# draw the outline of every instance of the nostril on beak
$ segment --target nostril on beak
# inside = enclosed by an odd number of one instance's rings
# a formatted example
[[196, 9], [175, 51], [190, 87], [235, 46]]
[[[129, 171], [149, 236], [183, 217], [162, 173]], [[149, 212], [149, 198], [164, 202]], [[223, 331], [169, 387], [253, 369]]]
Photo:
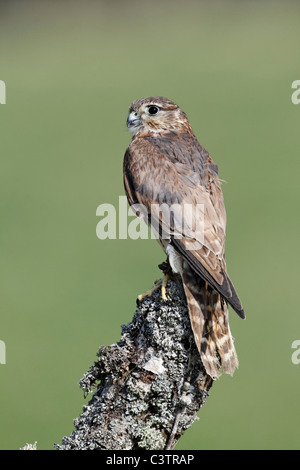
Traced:
[[133, 113], [130, 113], [127, 119], [127, 127], [135, 126], [136, 125], [140, 123], [140, 119], [137, 113], [135, 112], [131, 112]]

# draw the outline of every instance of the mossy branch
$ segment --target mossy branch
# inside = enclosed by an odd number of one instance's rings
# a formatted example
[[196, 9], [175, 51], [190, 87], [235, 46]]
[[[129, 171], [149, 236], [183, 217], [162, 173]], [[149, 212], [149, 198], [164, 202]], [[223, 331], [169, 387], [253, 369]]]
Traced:
[[63, 437], [61, 445], [55, 444], [56, 448], [62, 450], [87, 450], [91, 449], [106, 450], [164, 450], [173, 449], [176, 443], [185, 430], [190, 427], [197, 418], [197, 412], [205, 404], [212, 381], [205, 371], [195, 344], [189, 320], [187, 307], [181, 283], [178, 279], [173, 278], [168, 283], [168, 302], [161, 301], [160, 289], [140, 304], [134, 315], [132, 322], [122, 327], [121, 340], [116, 344], [99, 347], [98, 359], [80, 381], [80, 386], [87, 395], [94, 390], [92, 398], [84, 408], [81, 416], [74, 421], [75, 429], [69, 437]]

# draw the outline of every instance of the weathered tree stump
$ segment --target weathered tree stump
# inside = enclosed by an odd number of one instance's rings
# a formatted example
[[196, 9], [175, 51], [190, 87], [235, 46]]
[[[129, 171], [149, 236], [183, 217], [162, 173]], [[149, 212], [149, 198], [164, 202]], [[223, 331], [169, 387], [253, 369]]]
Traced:
[[169, 301], [161, 301], [160, 289], [149, 298], [145, 298], [136, 311], [131, 323], [122, 326], [122, 335], [119, 343], [108, 346], [101, 346], [98, 353], [98, 359], [80, 381], [80, 386], [86, 394], [93, 392], [92, 398], [84, 408], [81, 417], [74, 420], [75, 429], [69, 437], [63, 437], [61, 445], [55, 444], [56, 448], [62, 450], [87, 450], [91, 449], [106, 450], [164, 450], [173, 449], [176, 443], [185, 430], [190, 427], [197, 418], [197, 413], [206, 401], [213, 381], [206, 373], [194, 341], [188, 314], [187, 306], [180, 280], [173, 278], [168, 282]]

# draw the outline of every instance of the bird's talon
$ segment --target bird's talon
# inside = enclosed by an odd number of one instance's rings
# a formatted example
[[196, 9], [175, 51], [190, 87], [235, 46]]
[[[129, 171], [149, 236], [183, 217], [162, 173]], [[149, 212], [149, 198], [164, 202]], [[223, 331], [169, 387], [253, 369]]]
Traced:
[[165, 274], [163, 279], [162, 280], [161, 297], [163, 301], [168, 301], [169, 299], [168, 295], [167, 294], [167, 283], [170, 278], [170, 276], [169, 274]]
[[168, 300], [169, 302], [169, 298], [166, 291], [166, 288], [162, 287], [161, 297], [163, 301], [167, 302]]
[[138, 295], [137, 299], [140, 303], [141, 302], [143, 301], [145, 297], [151, 297], [154, 292], [160, 288], [161, 288], [161, 298], [164, 302], [169, 300], [169, 298], [167, 294], [167, 283], [170, 278], [170, 274], [166, 274], [162, 279], [156, 280], [153, 287], [149, 290], [142, 294]]

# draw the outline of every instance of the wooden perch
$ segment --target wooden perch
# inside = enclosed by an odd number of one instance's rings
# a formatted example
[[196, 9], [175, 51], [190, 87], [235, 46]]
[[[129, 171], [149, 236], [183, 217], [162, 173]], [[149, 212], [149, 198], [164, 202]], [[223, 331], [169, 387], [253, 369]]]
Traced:
[[206, 373], [194, 341], [181, 281], [173, 277], [168, 283], [167, 290], [169, 298], [167, 302], [162, 301], [160, 289], [149, 298], [145, 298], [136, 311], [131, 323], [122, 326], [121, 340], [116, 344], [100, 347], [97, 360], [79, 382], [80, 386], [86, 394], [94, 392], [87, 406], [83, 406], [83, 414], [74, 421], [75, 429], [69, 437], [63, 437], [61, 445], [54, 445], [58, 450], [168, 450], [173, 449], [180, 436], [197, 420], [197, 412], [204, 404], [213, 381]]

